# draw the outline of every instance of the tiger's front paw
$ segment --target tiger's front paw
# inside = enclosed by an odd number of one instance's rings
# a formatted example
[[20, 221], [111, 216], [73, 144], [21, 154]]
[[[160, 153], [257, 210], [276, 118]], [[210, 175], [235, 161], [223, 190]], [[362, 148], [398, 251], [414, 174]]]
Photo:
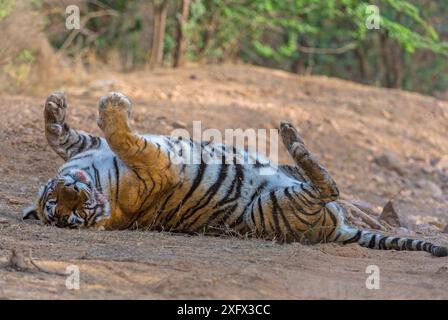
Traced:
[[127, 127], [128, 119], [130, 115], [131, 109], [131, 104], [129, 99], [124, 95], [118, 92], [111, 92], [105, 96], [101, 97], [99, 103], [99, 114], [98, 125], [104, 132], [111, 128], [115, 128], [119, 129], [121, 125]]
[[46, 126], [46, 130], [50, 133], [60, 136], [62, 134], [65, 121], [67, 106], [66, 97], [64, 93], [60, 92], [55, 92], [48, 96], [45, 103], [44, 110], [44, 114]]

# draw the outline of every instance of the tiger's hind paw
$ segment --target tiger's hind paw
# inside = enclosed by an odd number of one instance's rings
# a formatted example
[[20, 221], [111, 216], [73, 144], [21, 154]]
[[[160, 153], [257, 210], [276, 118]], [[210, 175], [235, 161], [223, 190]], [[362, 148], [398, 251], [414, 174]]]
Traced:
[[280, 134], [282, 138], [284, 144], [288, 151], [292, 156], [292, 157], [298, 161], [301, 161], [303, 157], [311, 155], [305, 146], [304, 142], [299, 133], [297, 129], [290, 123], [286, 121], [281, 121], [280, 126]]
[[294, 143], [298, 143], [304, 145], [304, 142], [299, 133], [297, 129], [290, 123], [286, 121], [281, 121], [280, 124], [280, 134], [282, 138], [284, 144], [287, 148], [291, 148]]

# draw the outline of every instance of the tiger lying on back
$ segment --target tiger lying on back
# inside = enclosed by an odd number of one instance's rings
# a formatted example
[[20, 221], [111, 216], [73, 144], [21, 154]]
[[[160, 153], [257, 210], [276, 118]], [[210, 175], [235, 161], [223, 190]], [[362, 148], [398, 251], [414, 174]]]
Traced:
[[[246, 159], [251, 158], [254, 164], [225, 163], [211, 164], [202, 158], [223, 160], [225, 152], [229, 152], [224, 145], [208, 142], [197, 142], [186, 138], [151, 135], [139, 135], [132, 131], [128, 122], [131, 105], [129, 99], [119, 93], [111, 93], [100, 99], [98, 124], [104, 134], [105, 139], [72, 129], [65, 121], [67, 104], [63, 93], [54, 93], [47, 98], [44, 109], [46, 136], [49, 144], [66, 162], [60, 169], [57, 178], [49, 180], [40, 193], [37, 206], [24, 212], [24, 219], [34, 217], [45, 223], [68, 228], [90, 227], [109, 230], [142, 228], [190, 233], [212, 233], [231, 230], [236, 233], [283, 241], [358, 243], [363, 246], [376, 249], [419, 250], [430, 252], [435, 256], [448, 256], [448, 249], [425, 241], [386, 236], [371, 231], [355, 229], [344, 224], [344, 210], [336, 201], [339, 196], [338, 188], [329, 174], [306, 148], [296, 129], [289, 123], [281, 122], [280, 133], [285, 146], [295, 162], [296, 166], [274, 165], [259, 155], [232, 148], [231, 152]], [[183, 152], [193, 152], [201, 149], [201, 159], [198, 164], [190, 164], [179, 161]], [[277, 171], [271, 175], [262, 175], [259, 170], [269, 168]]]

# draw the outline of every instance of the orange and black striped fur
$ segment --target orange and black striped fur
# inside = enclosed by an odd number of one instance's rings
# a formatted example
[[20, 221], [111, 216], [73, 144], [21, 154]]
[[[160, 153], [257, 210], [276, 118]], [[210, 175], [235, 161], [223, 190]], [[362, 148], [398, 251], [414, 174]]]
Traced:
[[[109, 230], [118, 229], [141, 228], [191, 233], [211, 233], [231, 231], [235, 233], [285, 241], [358, 243], [363, 246], [376, 249], [421, 250], [429, 252], [436, 256], [447, 256], [447, 248], [420, 240], [385, 236], [371, 231], [355, 229], [344, 224], [344, 210], [335, 200], [340, 196], [336, 184], [327, 171], [306, 148], [296, 129], [287, 122], [281, 123], [280, 133], [285, 146], [295, 162], [296, 166], [274, 165], [261, 156], [215, 143], [193, 141], [185, 138], [153, 135], [139, 135], [130, 128], [128, 121], [131, 105], [129, 99], [119, 93], [110, 93], [99, 101], [99, 125], [106, 138], [101, 138], [70, 128], [65, 119], [67, 105], [64, 94], [54, 93], [47, 98], [44, 110], [47, 140], [50, 145], [66, 162], [60, 169], [57, 177], [49, 181], [41, 191], [36, 209], [24, 211], [24, 219], [34, 216], [45, 223], [68, 228], [91, 227]], [[251, 158], [254, 164], [241, 164], [223, 161], [226, 152], [246, 159]], [[201, 153], [197, 164], [189, 164], [178, 160], [187, 153], [198, 157], [197, 150]], [[271, 175], [260, 174], [260, 170], [275, 169]]]

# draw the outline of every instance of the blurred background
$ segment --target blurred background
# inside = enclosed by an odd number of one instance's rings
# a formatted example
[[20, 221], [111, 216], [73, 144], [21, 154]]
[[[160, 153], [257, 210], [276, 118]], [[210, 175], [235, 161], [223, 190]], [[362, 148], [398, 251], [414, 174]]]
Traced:
[[[444, 0], [326, 0], [135, 0], [131, 1], [121, 0], [0, 0], [0, 81], [0, 90], [12, 92], [37, 89], [50, 84], [51, 75], [56, 67], [60, 77], [62, 67], [84, 72], [96, 68], [111, 68], [116, 71], [127, 72], [137, 69], [162, 67], [175, 68], [190, 63], [204, 64], [245, 63], [280, 69], [303, 75], [328, 75], [375, 86], [406, 89], [448, 99], [448, 2]], [[80, 8], [79, 29], [67, 29], [66, 20], [70, 13], [65, 10], [72, 4]], [[378, 5], [381, 20], [380, 29], [368, 29], [369, 5]], [[42, 83], [42, 77], [48, 80]]]

